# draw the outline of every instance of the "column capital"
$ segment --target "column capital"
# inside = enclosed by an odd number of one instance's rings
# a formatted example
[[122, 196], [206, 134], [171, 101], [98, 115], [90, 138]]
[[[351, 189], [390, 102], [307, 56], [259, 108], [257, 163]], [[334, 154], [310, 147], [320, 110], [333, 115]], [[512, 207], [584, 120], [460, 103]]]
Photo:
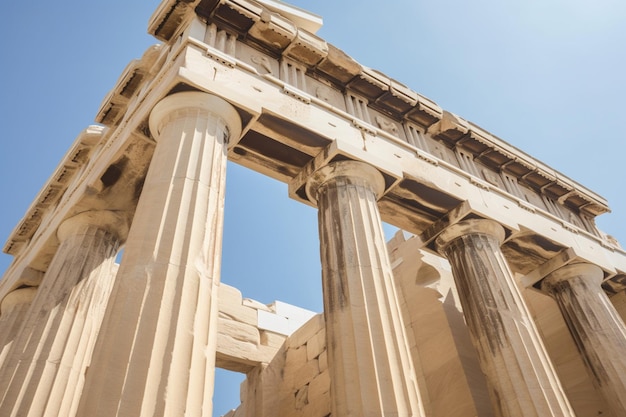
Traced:
[[6, 314], [10, 309], [19, 304], [27, 304], [31, 303], [35, 296], [37, 292], [37, 287], [22, 287], [14, 290], [8, 293], [0, 302], [0, 317]]
[[340, 161], [333, 162], [321, 168], [313, 173], [307, 181], [306, 188], [306, 192], [311, 202], [317, 203], [317, 196], [319, 188], [333, 179], [341, 177], [350, 178], [359, 178], [368, 183], [377, 198], [381, 196], [384, 190], [385, 185], [384, 178], [380, 172], [375, 168], [365, 163], [356, 161]]
[[89, 210], [66, 219], [61, 223], [57, 230], [57, 237], [62, 242], [72, 236], [79, 234], [86, 227], [92, 226], [103, 230], [115, 236], [120, 241], [124, 241], [127, 236], [129, 228], [129, 224], [127, 216], [122, 212], [106, 210]]
[[541, 289], [548, 292], [551, 287], [559, 282], [569, 280], [575, 277], [580, 277], [585, 280], [590, 281], [600, 286], [604, 277], [604, 273], [602, 269], [594, 264], [586, 263], [576, 263], [563, 266], [546, 276], [541, 283]]
[[505, 235], [505, 230], [499, 223], [493, 220], [485, 219], [468, 219], [452, 225], [443, 230], [436, 239], [435, 246], [439, 252], [443, 252], [448, 245], [456, 239], [466, 235], [475, 234], [480, 234], [487, 235], [497, 240], [500, 244], [504, 241]]
[[177, 112], [187, 110], [202, 110], [220, 117], [224, 122], [228, 129], [228, 136], [239, 138], [242, 131], [241, 120], [237, 111], [230, 103], [219, 97], [207, 93], [194, 91], [178, 93], [165, 97], [155, 105], [149, 116], [149, 124], [150, 130], [154, 139], [158, 140], [164, 124], [168, 121], [169, 117]]

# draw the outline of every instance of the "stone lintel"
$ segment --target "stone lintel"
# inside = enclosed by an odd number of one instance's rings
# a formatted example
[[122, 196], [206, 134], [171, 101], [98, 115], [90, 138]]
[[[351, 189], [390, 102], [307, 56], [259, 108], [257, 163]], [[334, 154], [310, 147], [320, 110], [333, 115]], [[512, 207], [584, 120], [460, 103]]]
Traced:
[[[513, 154], [524, 165], [538, 166], [539, 171], [538, 175], [553, 179], [557, 176], [563, 180], [564, 188], [555, 188], [558, 197], [562, 197], [566, 191], [576, 191], [567, 195], [568, 201], [593, 216], [609, 211], [606, 200], [560, 174], [556, 175], [552, 170], [521, 151], [473, 124], [453, 114], [443, 111], [433, 102], [406, 88], [399, 88], [397, 84], [380, 72], [365, 67], [354, 61], [354, 69], [346, 72], [333, 66], [328, 57], [337, 55], [335, 48], [303, 29], [298, 20], [301, 16], [281, 6], [277, 8], [274, 1], [255, 3], [242, 0], [237, 0], [188, 2], [172, 0], [163, 4], [152, 19], [150, 32], [159, 36], [155, 31], [163, 31], [165, 26], [175, 24], [181, 26], [188, 25], [188, 14], [196, 14], [210, 21], [222, 22], [231, 19], [241, 19], [241, 21], [228, 21], [228, 24], [241, 31], [242, 35], [250, 34], [269, 49], [280, 54], [286, 53], [292, 58], [322, 75], [329, 74], [331, 83], [341, 83], [340, 87], [356, 91], [372, 100], [373, 104], [394, 115], [399, 120], [411, 120], [427, 128], [433, 136], [445, 137], [453, 143], [471, 130], [487, 146], [499, 154]], [[278, 27], [271, 29], [272, 16], [280, 16], [285, 22], [284, 26], [291, 22], [296, 29], [285, 32]], [[240, 15], [235, 18], [231, 17], [233, 11]], [[301, 49], [303, 54], [292, 52]], [[538, 188], [531, 182], [530, 187]], [[267, 33], [259, 35], [259, 30]], [[531, 167], [526, 173], [535, 170]], [[174, 34], [174, 28], [168, 31]]]
[[[359, 159], [368, 153], [364, 149], [377, 151], [371, 153], [369, 163], [376, 164], [382, 160], [389, 165], [393, 161], [385, 160], [378, 155], [388, 155], [391, 151], [396, 159], [395, 168], [399, 167], [409, 171], [406, 176], [413, 176], [428, 183], [437, 184], [436, 188], [448, 193], [458, 191], [457, 198], [470, 200], [474, 211], [481, 217], [494, 218], [512, 230], [517, 228], [516, 222], [523, 215], [525, 227], [535, 229], [538, 234], [546, 234], [547, 239], [562, 242], [563, 247], [567, 247], [571, 239], [563, 235], [561, 226], [550, 226], [552, 220], [542, 218], [540, 227], [535, 228], [538, 218], [533, 211], [529, 216], [500, 197], [509, 194], [495, 187], [477, 181], [466, 183], [454, 178], [454, 174], [447, 177], [439, 166], [436, 173], [423, 169], [425, 164], [422, 160], [407, 160], [416, 154], [400, 146], [395, 147], [396, 142], [384, 136], [374, 136], [370, 133], [359, 131], [358, 127], [348, 124], [343, 114], [336, 112], [326, 112], [312, 100], [308, 105], [296, 100], [292, 100], [295, 106], [301, 107], [312, 117], [298, 120], [304, 129], [316, 129], [320, 137], [335, 137], [335, 143], [328, 148], [335, 146], [344, 148], [351, 147], [357, 151], [348, 150], [353, 155], [347, 159]], [[311, 162], [298, 172], [294, 173], [296, 178], [280, 177], [281, 180], [291, 182], [290, 195], [297, 200], [310, 204], [300, 186], [309, 175], [312, 166], [319, 167], [336, 156], [329, 151], [321, 151], [315, 158], [323, 161]], [[263, 90], [266, 107], [261, 111], [273, 114], [277, 121], [289, 115], [281, 115], [274, 103], [278, 98], [270, 98], [267, 84], [255, 77], [250, 77], [253, 88]], [[220, 95], [228, 94], [220, 84], [194, 76], [192, 84], [205, 89], [218, 90]], [[253, 161], [249, 165], [245, 157], [237, 156], [238, 162], [277, 178], [276, 174], [266, 172], [266, 168]], [[518, 202], [519, 207], [527, 211], [531, 207], [528, 203]], [[384, 219], [394, 223], [396, 219], [389, 217], [383, 210], [382, 215]], [[410, 230], [410, 224], [402, 223], [402, 227], [419, 234], [422, 230]], [[460, 170], [441, 162], [435, 165], [445, 165], [449, 170], [456, 172]], [[236, 100], [235, 106], [240, 106], [239, 91], [232, 98]], [[319, 123], [318, 117], [324, 117], [329, 123]], [[256, 130], [254, 118], [248, 128]], [[449, 189], [452, 183], [458, 184], [460, 188]], [[282, 93], [280, 100], [292, 98]], [[241, 98], [249, 106], [251, 102]], [[377, 161], [370, 159], [374, 155]], [[506, 206], [506, 210], [502, 211], [502, 206]]]
[[[556, 173], [551, 170], [542, 170], [545, 166], [538, 162], [534, 164], [532, 158], [476, 126], [450, 113], [445, 113], [444, 119], [430, 127], [431, 134], [440, 136], [445, 132], [454, 142], [470, 134], [476, 141], [480, 142], [482, 151], [479, 153], [487, 159], [490, 152], [498, 160], [504, 158], [505, 162], [501, 164], [503, 168], [509, 162], [513, 163], [516, 175], [520, 176], [520, 181], [525, 181], [521, 176], [536, 172], [538, 178], [554, 178], [554, 184], [549, 191], [561, 196], [571, 188], [567, 179], [559, 174], [559, 180], [555, 178]], [[195, 71], [191, 67], [183, 68], [181, 74], [187, 84], [192, 85], [199, 89], [218, 95], [231, 98], [236, 106], [248, 113], [253, 114], [263, 111], [256, 106], [251, 106], [254, 102], [250, 100], [250, 96], [240, 97], [240, 93], [235, 91], [229, 91], [227, 85], [210, 80], [202, 75], [203, 67], [199, 67]], [[606, 202], [596, 195], [583, 189], [567, 195], [567, 198], [576, 197], [578, 201], [585, 201], [584, 206], [586, 211], [593, 215], [601, 213]], [[364, 130], [364, 135], [379, 135], [386, 136], [386, 132], [378, 132], [372, 125], [371, 132], [367, 128], [368, 124], [351, 116], [359, 129]], [[323, 110], [322, 104], [312, 96], [307, 98], [307, 105], [319, 111]], [[320, 129], [318, 133], [323, 136], [333, 135], [324, 124], [317, 123], [316, 128]], [[250, 79], [257, 91], [266, 91], [267, 84]], [[245, 64], [235, 60], [236, 66], [249, 71], [256, 71]], [[347, 116], [338, 113], [331, 118], [337, 120]], [[369, 74], [374, 74], [381, 79], [382, 75], [370, 70]], [[274, 77], [264, 77], [266, 81], [272, 82]], [[281, 85], [285, 84], [276, 80], [273, 84]], [[376, 83], [377, 89], [385, 83]], [[260, 106], [271, 103], [269, 99]], [[384, 95], [381, 90], [375, 96]], [[294, 104], [301, 105], [298, 101], [294, 99]], [[187, 58], [187, 62], [193, 62], [191, 58]], [[412, 114], [410, 109], [406, 114]], [[267, 174], [276, 178], [276, 175]]]

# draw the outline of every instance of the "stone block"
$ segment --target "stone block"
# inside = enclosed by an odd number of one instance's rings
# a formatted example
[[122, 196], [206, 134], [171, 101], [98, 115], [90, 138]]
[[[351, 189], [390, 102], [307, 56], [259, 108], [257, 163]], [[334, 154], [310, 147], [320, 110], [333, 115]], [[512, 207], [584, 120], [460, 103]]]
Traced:
[[218, 318], [218, 332], [228, 336], [236, 340], [246, 343], [250, 343], [256, 346], [260, 345], [260, 335], [258, 330], [255, 326], [224, 318]]
[[330, 390], [330, 374], [328, 370], [327, 370], [317, 375], [309, 384], [308, 394], [311, 402], [315, 402], [319, 400], [322, 396], [322, 395]]
[[287, 337], [284, 335], [267, 330], [260, 330], [260, 339], [261, 345], [276, 348], [280, 348], [284, 343]]
[[256, 327], [258, 322], [258, 310], [250, 307], [244, 306], [240, 304], [220, 304], [219, 317], [236, 321], [251, 325]]
[[241, 305], [243, 300], [241, 291], [234, 287], [226, 284], [222, 282], [219, 286], [218, 294], [220, 302], [220, 308], [222, 303], [232, 304], [230, 303]]
[[246, 414], [244, 406], [241, 406], [236, 409], [235, 410], [233, 417], [245, 417]]
[[216, 366], [235, 372], [248, 373], [257, 366], [270, 363], [276, 356], [278, 349], [265, 346], [260, 346], [247, 342], [242, 342], [222, 333], [219, 333], [217, 339]]
[[297, 348], [288, 349], [286, 355], [286, 360], [285, 365], [287, 372], [291, 372], [294, 370], [299, 368], [304, 365], [307, 361], [306, 346], [302, 346]]
[[311, 360], [316, 358], [326, 349], [325, 329], [320, 329], [315, 335], [308, 340], [306, 344], [307, 352], [307, 360]]
[[280, 301], [276, 301], [272, 304], [274, 305], [274, 309], [277, 315], [285, 317], [289, 320], [289, 324], [290, 334], [292, 333], [303, 325], [314, 316], [317, 314], [312, 311], [308, 310], [289, 304]]
[[288, 347], [297, 347], [303, 345], [319, 330], [324, 328], [324, 318], [322, 312], [313, 317], [291, 335], [286, 342]]
[[309, 404], [309, 400], [308, 393], [309, 388], [307, 384], [305, 386], [297, 390], [295, 394], [295, 406], [296, 410], [302, 410], [305, 406]]
[[266, 305], [258, 301], [247, 298], [242, 299], [242, 305], [246, 306], [251, 307], [260, 311], [272, 312], [270, 311], [273, 311]]
[[319, 374], [319, 365], [317, 360], [313, 360], [307, 362], [302, 366], [294, 371], [293, 384], [291, 388], [298, 389], [309, 383], [312, 380]]
[[318, 359], [320, 371], [323, 372], [327, 370], [328, 368], [328, 361], [327, 350], [325, 350], [319, 355]]
[[259, 329], [268, 330], [278, 333], [286, 335], [290, 335], [288, 319], [285, 317], [279, 316], [273, 313], [261, 310], [258, 310], [258, 325]]
[[328, 391], [319, 396], [314, 401], [311, 396], [309, 403], [303, 410], [302, 417], [326, 417], [331, 414], [331, 409], [330, 392]]

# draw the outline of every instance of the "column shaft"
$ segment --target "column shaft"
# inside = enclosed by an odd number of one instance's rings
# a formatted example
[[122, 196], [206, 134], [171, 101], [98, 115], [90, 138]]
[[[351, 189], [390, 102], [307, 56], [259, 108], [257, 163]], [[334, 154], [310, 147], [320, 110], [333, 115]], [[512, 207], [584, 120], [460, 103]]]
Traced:
[[626, 416], [626, 326], [601, 287], [603, 272], [599, 267], [589, 264], [571, 264], [563, 267], [549, 275], [542, 283], [542, 288], [555, 299], [594, 382], [615, 416]]
[[158, 141], [129, 234], [122, 262], [94, 354], [79, 407], [79, 415], [97, 417], [128, 416], [211, 416], [216, 342], [217, 296], [220, 269], [227, 142], [229, 135], [239, 136], [240, 122], [236, 110], [223, 100], [209, 94], [188, 92], [169, 96], [156, 105], [150, 117], [150, 128]]
[[75, 313], [75, 317], [67, 343], [59, 361], [58, 369], [44, 413], [44, 417], [75, 416], [77, 406], [84, 384], [85, 373], [90, 364], [91, 356], [115, 278], [116, 268], [111, 268], [96, 279], [85, 280], [78, 284], [71, 296], [72, 309]]
[[37, 287], [24, 287], [12, 291], [3, 299], [0, 305], [0, 369], [3, 369], [3, 364], [27, 315], [28, 311], [37, 291]]
[[[2, 375], [2, 401], [0, 408], [0, 415], [38, 417], [43, 415], [49, 400], [56, 401], [50, 396], [64, 355], [75, 353], [74, 339], [82, 333], [85, 315], [97, 317], [97, 312], [91, 311], [77, 315], [78, 306], [88, 309], [91, 296], [84, 288], [103, 285], [99, 281], [108, 281], [119, 243], [119, 237], [107, 227], [98, 224], [108, 213], [116, 222], [121, 220], [110, 212], [86, 212], [64, 222], [58, 233], [61, 243], [47, 271], [32, 303], [25, 321], [6, 361]], [[65, 233], [60, 233], [64, 226], [68, 227]], [[107, 282], [103, 288], [110, 288]]]
[[332, 415], [337, 416], [424, 416], [423, 410], [395, 288], [377, 204], [377, 193], [383, 188], [383, 179], [380, 173], [370, 166], [355, 162], [341, 162], [328, 166], [317, 172], [309, 183], [309, 195], [318, 202], [325, 317], [331, 381]]
[[559, 382], [519, 289], [500, 249], [500, 245], [504, 237], [504, 231], [500, 225], [490, 220], [469, 220], [449, 227], [439, 237], [436, 244], [449, 260], [469, 330], [478, 352], [481, 366], [490, 387], [493, 407], [497, 415], [508, 417], [574, 416], [573, 412]]

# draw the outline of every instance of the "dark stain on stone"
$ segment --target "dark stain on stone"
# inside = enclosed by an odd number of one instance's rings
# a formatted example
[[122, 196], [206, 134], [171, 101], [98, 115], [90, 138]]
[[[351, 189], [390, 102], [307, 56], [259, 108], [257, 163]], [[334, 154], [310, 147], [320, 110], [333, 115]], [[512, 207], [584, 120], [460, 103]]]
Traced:
[[122, 157], [116, 162], [108, 167], [104, 174], [102, 175], [100, 179], [104, 187], [107, 188], [115, 184], [119, 180], [122, 175], [124, 169], [128, 162], [128, 160], [126, 157]]

